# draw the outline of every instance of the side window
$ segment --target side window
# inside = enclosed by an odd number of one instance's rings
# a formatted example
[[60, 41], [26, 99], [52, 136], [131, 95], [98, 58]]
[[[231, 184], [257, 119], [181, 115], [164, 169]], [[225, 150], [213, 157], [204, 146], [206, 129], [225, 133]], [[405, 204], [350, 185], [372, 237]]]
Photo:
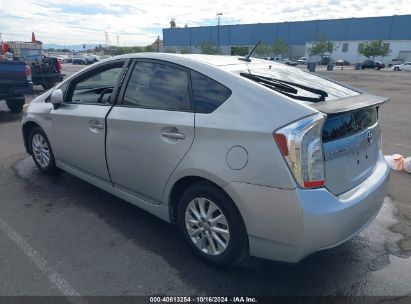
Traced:
[[137, 63], [131, 75], [124, 95], [123, 104], [124, 105], [163, 110], [174, 110], [187, 111], [191, 109], [188, 75], [186, 71], [164, 64], [149, 62], [137, 62]]
[[231, 96], [231, 90], [214, 80], [195, 71], [191, 71], [191, 77], [193, 94], [195, 113], [211, 113], [216, 109], [223, 103]]
[[66, 102], [69, 102], [81, 104], [107, 104], [111, 103], [111, 95], [117, 82], [122, 70], [123, 62], [117, 64], [108, 66], [97, 71], [82, 78], [78, 81], [74, 80], [70, 86], [70, 89], [66, 97]]

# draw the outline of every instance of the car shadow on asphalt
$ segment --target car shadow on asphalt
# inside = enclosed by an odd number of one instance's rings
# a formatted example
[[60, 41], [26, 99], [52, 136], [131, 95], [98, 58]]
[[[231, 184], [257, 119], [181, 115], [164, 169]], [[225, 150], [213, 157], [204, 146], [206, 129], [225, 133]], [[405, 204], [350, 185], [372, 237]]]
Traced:
[[3, 123], [7, 123], [17, 121], [22, 119], [22, 113], [12, 113], [8, 108], [5, 101], [1, 100], [0, 101], [0, 124]]
[[381, 267], [389, 261], [380, 257], [385, 255], [384, 246], [376, 247], [363, 237], [359, 236], [338, 247], [313, 254], [297, 264], [285, 264], [253, 258], [248, 259], [240, 265], [231, 269], [221, 269], [213, 267], [199, 260], [191, 254], [189, 247], [186, 245], [177, 228], [134, 206], [67, 173], [62, 173], [55, 176], [49, 176], [41, 174], [34, 165], [30, 157], [15, 164], [14, 170], [16, 174], [25, 184], [25, 191], [31, 191], [34, 195], [42, 197], [35, 204], [42, 204], [42, 201], [53, 202], [44, 206], [46, 212], [52, 212], [53, 208], [62, 208], [59, 204], [59, 198], [64, 197], [64, 203], [71, 205], [96, 215], [116, 231], [132, 242], [136, 246], [162, 257], [178, 274], [186, 284], [207, 294], [220, 295], [237, 295], [241, 294], [256, 295], [337, 295], [355, 294], [359, 292], [352, 289], [353, 284], [365, 277], [370, 270], [370, 263], [374, 263], [378, 258]]

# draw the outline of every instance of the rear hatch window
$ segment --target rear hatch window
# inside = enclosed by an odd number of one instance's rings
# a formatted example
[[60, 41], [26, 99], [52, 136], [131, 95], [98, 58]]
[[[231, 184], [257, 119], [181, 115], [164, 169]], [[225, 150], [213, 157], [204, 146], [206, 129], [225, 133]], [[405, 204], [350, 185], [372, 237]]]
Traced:
[[251, 65], [249, 69], [244, 70], [233, 71], [242, 76], [294, 99], [309, 102], [317, 102], [333, 100], [355, 96], [361, 93], [351, 88], [340, 84], [331, 80], [303, 71], [298, 68], [294, 68], [281, 64], [272, 63], [274, 64], [265, 66], [261, 65]]
[[322, 139], [324, 143], [350, 136], [367, 128], [373, 125], [377, 122], [377, 108], [373, 107], [340, 114], [328, 115], [325, 123], [323, 127], [323, 134]]

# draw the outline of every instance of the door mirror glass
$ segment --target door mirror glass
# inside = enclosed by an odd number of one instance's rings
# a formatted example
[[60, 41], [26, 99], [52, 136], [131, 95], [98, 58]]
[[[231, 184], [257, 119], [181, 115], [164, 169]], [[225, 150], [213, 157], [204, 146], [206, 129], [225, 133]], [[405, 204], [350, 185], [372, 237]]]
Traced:
[[52, 94], [50, 99], [55, 109], [61, 104], [63, 103], [63, 93], [61, 89], [55, 89]]

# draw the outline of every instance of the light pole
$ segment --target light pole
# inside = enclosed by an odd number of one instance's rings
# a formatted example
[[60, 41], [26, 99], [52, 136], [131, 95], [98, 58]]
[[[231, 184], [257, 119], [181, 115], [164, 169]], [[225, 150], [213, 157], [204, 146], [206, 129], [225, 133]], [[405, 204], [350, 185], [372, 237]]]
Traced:
[[220, 43], [219, 37], [220, 25], [220, 18], [222, 15], [222, 13], [218, 13], [216, 14], [218, 19], [217, 34], [217, 49], [218, 53], [220, 49], [219, 47]]

